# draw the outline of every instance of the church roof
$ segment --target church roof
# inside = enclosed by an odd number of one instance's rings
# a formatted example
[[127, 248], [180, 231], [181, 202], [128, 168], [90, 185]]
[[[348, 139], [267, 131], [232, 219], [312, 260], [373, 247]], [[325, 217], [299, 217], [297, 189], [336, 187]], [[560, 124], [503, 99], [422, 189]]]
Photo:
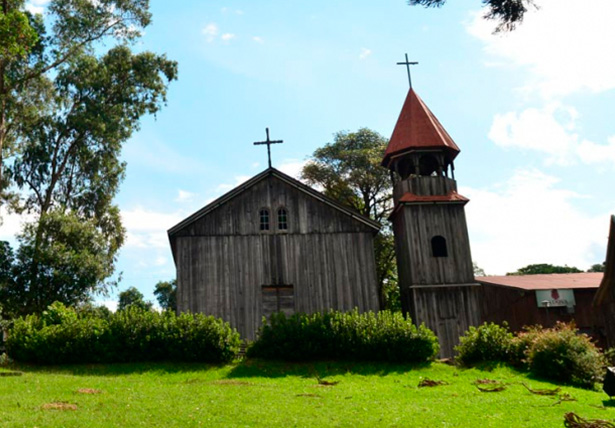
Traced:
[[188, 217], [168, 230], [168, 234], [170, 239], [178, 232], [206, 215], [238, 195], [246, 191], [261, 181], [271, 176], [276, 178], [304, 193], [362, 223], [372, 228], [375, 232], [379, 231], [381, 227], [379, 223], [369, 218], [362, 215], [353, 209], [345, 206], [304, 184], [290, 176], [272, 167], [270, 167], [220, 197]]
[[410, 88], [387, 148], [385, 154], [382, 164], [384, 166], [388, 166], [390, 158], [398, 154], [418, 149], [445, 149], [449, 156], [450, 161], [454, 159], [460, 150], [436, 117], [429, 109], [418, 95]]
[[606, 303], [615, 301], [615, 215], [611, 216], [609, 237], [607, 246], [605, 270], [600, 287], [596, 295], [594, 302], [595, 305], [601, 305]]

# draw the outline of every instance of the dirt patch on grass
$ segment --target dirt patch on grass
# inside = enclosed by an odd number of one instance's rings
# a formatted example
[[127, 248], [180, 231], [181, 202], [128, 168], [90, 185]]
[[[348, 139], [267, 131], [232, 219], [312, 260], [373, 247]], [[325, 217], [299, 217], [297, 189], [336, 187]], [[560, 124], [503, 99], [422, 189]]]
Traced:
[[308, 397], [317, 398], [321, 398], [321, 396], [317, 394], [307, 393], [301, 393], [303, 394], [298, 394], [295, 396], [300, 397]]
[[237, 380], [231, 379], [224, 379], [222, 380], [218, 380], [211, 382], [212, 384], [221, 385], [242, 386], [251, 386], [254, 384], [244, 381]]
[[45, 410], [55, 410], [70, 411], [74, 411], [78, 408], [76, 404], [65, 402], [53, 402], [51, 403], [47, 403], [42, 405], [41, 408]]
[[444, 385], [448, 385], [448, 382], [440, 380], [434, 380], [427, 378], [425, 378], [419, 382], [418, 387], [432, 387]]
[[78, 389], [77, 392], [83, 394], [98, 394], [102, 393], [102, 391], [97, 389], [87, 388], [80, 388], [82, 389]]

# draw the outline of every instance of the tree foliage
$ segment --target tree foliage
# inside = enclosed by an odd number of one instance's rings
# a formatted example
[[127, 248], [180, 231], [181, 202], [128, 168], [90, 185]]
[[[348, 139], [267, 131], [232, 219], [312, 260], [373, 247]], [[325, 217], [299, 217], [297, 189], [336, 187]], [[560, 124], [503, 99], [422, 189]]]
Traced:
[[177, 284], [175, 279], [170, 281], [161, 281], [157, 283], [155, 287], [154, 294], [159, 304], [163, 310], [170, 310], [176, 313], [177, 309]]
[[389, 140], [376, 132], [366, 128], [362, 128], [355, 132], [339, 132], [334, 135], [334, 141], [316, 150], [302, 171], [302, 177], [309, 185], [322, 187], [326, 195], [381, 223], [383, 227], [380, 233], [375, 239], [376, 264], [381, 307], [397, 309], [399, 292], [397, 288], [397, 272], [396, 268], [393, 235], [387, 219], [392, 209], [392, 185], [387, 170], [380, 165]]
[[575, 267], [563, 266], [559, 266], [548, 264], [532, 264], [521, 268], [514, 272], [508, 273], [506, 275], [522, 275], [545, 274], [554, 274], [577, 273], [581, 273], [582, 271]]
[[[0, 205], [8, 203], [13, 211], [34, 213], [34, 219], [23, 231], [13, 268], [14, 278], [2, 288], [16, 288], [10, 292], [24, 298], [21, 310], [41, 310], [54, 301], [47, 301], [47, 296], [56, 296], [56, 300], [69, 304], [86, 299], [91, 292], [105, 289], [105, 280], [113, 271], [117, 253], [125, 238], [117, 206], [112, 202], [124, 177], [125, 165], [120, 159], [121, 147], [139, 127], [139, 119], [146, 114], [155, 114], [166, 101], [167, 84], [177, 78], [177, 64], [164, 56], [148, 52], [133, 53], [129, 47], [151, 21], [148, 0], [51, 0], [46, 7], [46, 18], [27, 12], [24, 0], [3, 0], [0, 4]], [[71, 232], [84, 227], [84, 240]]]
[[14, 257], [8, 244], [4, 245], [2, 250], [7, 256], [0, 266], [0, 299], [3, 303], [4, 312], [12, 317], [35, 312], [39, 313], [55, 301], [68, 305], [74, 305], [88, 300], [92, 292], [98, 291], [111, 284], [105, 281], [113, 272], [115, 251], [92, 221], [86, 221], [71, 213], [52, 212], [45, 215], [39, 223], [27, 224], [23, 232], [18, 238], [20, 245]]
[[595, 264], [590, 267], [590, 269], [588, 269], [588, 272], [605, 272], [606, 266], [606, 261], [601, 264]]
[[[496, 31], [509, 31], [514, 29], [517, 24], [521, 23], [525, 14], [530, 6], [536, 7], [533, 0], [482, 0], [482, 4], [488, 7], [488, 11], [484, 18], [499, 21]], [[447, 0], [408, 0], [408, 5], [421, 5], [427, 7], [439, 7], [445, 4]]]
[[131, 287], [119, 293], [118, 310], [120, 311], [125, 310], [130, 307], [134, 307], [143, 310], [152, 310], [153, 305], [150, 301], [145, 301], [144, 296], [136, 287]]

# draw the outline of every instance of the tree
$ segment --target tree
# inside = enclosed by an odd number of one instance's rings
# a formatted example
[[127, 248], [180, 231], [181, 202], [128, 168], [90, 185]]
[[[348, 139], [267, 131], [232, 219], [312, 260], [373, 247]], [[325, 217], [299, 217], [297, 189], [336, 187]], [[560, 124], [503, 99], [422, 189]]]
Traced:
[[[113, 272], [116, 255], [125, 238], [117, 206], [112, 201], [124, 176], [125, 164], [119, 159], [122, 146], [138, 128], [142, 115], [156, 113], [166, 101], [167, 84], [177, 77], [177, 63], [150, 52], [132, 53], [128, 44], [135, 41], [151, 19], [147, 0], [51, 0], [47, 8], [49, 19], [24, 11], [24, 0], [1, 0], [0, 5], [0, 141], [0, 204], [10, 201], [12, 210], [33, 212], [37, 217], [24, 233], [23, 250], [19, 250], [16, 262], [24, 264], [19, 268], [21, 292], [35, 287], [33, 282], [42, 276], [57, 279], [45, 284], [59, 288], [44, 291], [43, 295], [61, 294], [72, 285], [59, 283], [67, 260], [57, 257], [48, 257], [48, 241], [56, 231], [72, 229], [76, 219], [89, 227], [91, 249], [80, 247], [98, 268], [94, 275], [77, 269], [70, 274], [85, 274], [77, 280], [79, 290], [105, 290], [104, 280]], [[80, 253], [65, 253], [65, 257], [81, 258]], [[31, 308], [40, 307], [30, 302], [25, 305]], [[76, 297], [81, 299], [85, 296], [79, 292]]]
[[575, 267], [563, 266], [556, 266], [549, 264], [532, 264], [521, 268], [514, 272], [505, 274], [508, 275], [522, 275], [545, 274], [553, 274], [576, 273], [581, 273], [582, 271]]
[[2, 272], [9, 271], [7, 279], [2, 286], [0, 279], [0, 297], [6, 313], [13, 317], [35, 312], [40, 313], [54, 302], [58, 301], [68, 306], [89, 301], [91, 293], [112, 284], [104, 281], [113, 273], [115, 250], [109, 246], [105, 238], [92, 221], [86, 221], [76, 215], [54, 212], [46, 215], [39, 224], [29, 223], [18, 238], [20, 245], [14, 258], [9, 252], [10, 261], [3, 263]]
[[130, 307], [136, 307], [145, 310], [151, 310], [154, 305], [150, 302], [144, 300], [144, 296], [139, 290], [134, 287], [131, 287], [119, 293], [118, 310], [124, 310]]
[[398, 293], [393, 234], [387, 220], [392, 208], [392, 185], [387, 170], [380, 165], [389, 140], [368, 128], [362, 128], [355, 132], [339, 132], [334, 135], [334, 141], [316, 150], [302, 171], [302, 179], [311, 185], [322, 187], [326, 195], [381, 223], [383, 227], [380, 234], [375, 238], [375, 250], [380, 302], [381, 307], [390, 307]]
[[[533, 0], [482, 0], [482, 3], [490, 9], [485, 16], [485, 18], [500, 21], [495, 31], [507, 31], [514, 30], [517, 24], [521, 23], [525, 14], [530, 6], [536, 7]], [[427, 7], [439, 7], [445, 4], [447, 0], [408, 0], [408, 5], [421, 5]]]
[[[33, 15], [25, 9], [25, 0], [2, 0], [0, 6], [0, 94], [0, 193], [4, 194], [9, 181], [4, 177], [6, 156], [18, 155], [24, 134], [24, 128], [31, 128], [33, 122], [40, 122], [40, 115], [52, 116], [55, 108], [60, 107], [56, 114], [65, 116], [70, 112], [78, 114], [80, 109], [93, 106], [86, 97], [78, 103], [74, 97], [71, 104], [66, 105], [61, 102], [67, 99], [66, 84], [61, 84], [72, 72], [81, 68], [84, 61], [98, 62], [94, 52], [105, 44], [116, 41], [123, 45], [135, 41], [151, 20], [147, 0], [52, 0], [47, 7], [48, 19], [44, 21], [42, 15]], [[111, 88], [107, 88], [110, 92], [123, 86], [123, 80], [117, 80]], [[54, 100], [53, 95], [60, 95], [63, 100]], [[154, 102], [157, 98], [144, 96]], [[89, 87], [96, 91], [104, 88]], [[92, 73], [91, 78], [96, 79], [96, 75]], [[83, 77], [85, 73], [80, 73], [78, 77]], [[148, 73], [145, 66], [142, 71]]]
[[476, 276], [486, 276], [484, 269], [479, 266], [478, 265], [476, 262], [473, 262], [473, 275]]
[[605, 272], [606, 266], [606, 261], [601, 264], [595, 264], [590, 267], [587, 272]]
[[154, 294], [158, 300], [159, 304], [163, 310], [170, 310], [176, 312], [177, 310], [177, 303], [176, 298], [177, 288], [176, 279], [169, 281], [161, 281], [157, 283], [155, 287]]

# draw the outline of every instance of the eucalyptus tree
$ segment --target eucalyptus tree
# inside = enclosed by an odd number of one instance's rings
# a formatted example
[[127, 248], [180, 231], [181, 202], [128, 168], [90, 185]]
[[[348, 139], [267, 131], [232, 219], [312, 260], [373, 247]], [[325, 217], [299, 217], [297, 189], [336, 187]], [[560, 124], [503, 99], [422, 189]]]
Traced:
[[[104, 286], [103, 280], [112, 274], [117, 252], [125, 239], [118, 208], [112, 201], [124, 176], [125, 164], [119, 159], [122, 146], [138, 128], [141, 116], [155, 113], [165, 104], [168, 83], [177, 78], [177, 64], [161, 55], [150, 52], [133, 52], [131, 47], [151, 21], [148, 0], [51, 0], [46, 7], [45, 16], [27, 11], [23, 0], [0, 0], [0, 204], [6, 204], [15, 211], [32, 213], [35, 220], [22, 231], [19, 249], [16, 253], [16, 288], [20, 288], [24, 296], [63, 295], [45, 289], [57, 286], [57, 281], [47, 281], [48, 277], [62, 276], [58, 258], [45, 257], [54, 243], [54, 253], [66, 258], [78, 256], [77, 248], [98, 260], [88, 264], [92, 271], [74, 271], [82, 280], [79, 290], [72, 290], [75, 297]], [[78, 226], [89, 229], [85, 235], [91, 238], [88, 242], [80, 241], [77, 235], [69, 232]], [[48, 302], [23, 302], [28, 309], [39, 309]], [[73, 303], [68, 295], [62, 302]]]

